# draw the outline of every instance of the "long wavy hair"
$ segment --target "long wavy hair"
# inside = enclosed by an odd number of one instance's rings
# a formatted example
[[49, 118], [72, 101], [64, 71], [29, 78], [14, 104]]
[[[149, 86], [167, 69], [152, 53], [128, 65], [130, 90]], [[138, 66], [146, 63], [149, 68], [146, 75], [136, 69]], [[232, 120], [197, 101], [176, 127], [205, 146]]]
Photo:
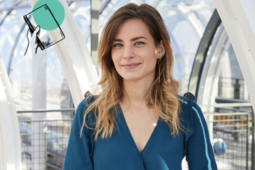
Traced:
[[[85, 125], [88, 129], [94, 129], [93, 134], [95, 142], [101, 132], [101, 138], [110, 138], [114, 130], [115, 124], [114, 113], [116, 113], [117, 107], [123, 96], [124, 91], [123, 86], [123, 79], [116, 70], [111, 57], [111, 50], [113, 41], [120, 26], [123, 23], [128, 19], [140, 19], [145, 23], [150, 33], [154, 40], [155, 46], [158, 46], [161, 39], [163, 41], [163, 45], [165, 49], [165, 53], [161, 59], [162, 63], [159, 74], [158, 64], [156, 65], [154, 82], [152, 84], [146, 97], [147, 106], [154, 106], [155, 109], [160, 118], [170, 127], [170, 135], [178, 135], [180, 129], [182, 130], [179, 118], [179, 114], [181, 110], [180, 104], [178, 100], [178, 94], [179, 82], [173, 78], [172, 73], [173, 61], [173, 54], [169, 35], [165, 26], [162, 18], [158, 11], [152, 6], [145, 4], [138, 5], [133, 3], [130, 3], [118, 9], [110, 18], [102, 31], [99, 43], [97, 60], [101, 68], [102, 73], [100, 81], [96, 84], [101, 87], [101, 91], [95, 98], [94, 102], [90, 103], [84, 114], [83, 124], [81, 129], [81, 133]], [[94, 128], [88, 127], [85, 120], [87, 115], [93, 108], [97, 108], [97, 114], [93, 111], [96, 120], [93, 124]], [[90, 98], [92, 94], [87, 97]], [[163, 108], [164, 112], [161, 112]], [[159, 76], [160, 78], [160, 84], [159, 81]]]

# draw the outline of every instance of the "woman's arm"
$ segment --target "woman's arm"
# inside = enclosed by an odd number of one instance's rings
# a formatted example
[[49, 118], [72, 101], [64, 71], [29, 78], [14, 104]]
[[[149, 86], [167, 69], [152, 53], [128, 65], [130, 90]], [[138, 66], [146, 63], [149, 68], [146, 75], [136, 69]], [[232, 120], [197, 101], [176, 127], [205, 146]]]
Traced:
[[197, 104], [198, 103], [194, 102], [192, 107], [191, 116], [192, 122], [194, 129], [194, 131], [188, 141], [188, 148], [186, 158], [187, 162], [188, 160], [189, 169], [192, 170], [217, 170], [217, 167], [209, 136], [207, 125], [204, 117], [202, 112], [200, 108]]
[[[73, 120], [71, 130], [68, 144], [65, 157], [63, 166], [63, 170], [93, 170], [93, 162], [91, 157], [90, 156], [91, 150], [90, 129], [88, 129], [85, 125], [82, 132], [82, 136], [80, 139], [80, 131], [82, 126], [83, 120], [83, 116], [87, 107], [85, 105], [85, 98], [79, 105], [76, 111], [76, 113]], [[86, 122], [89, 127], [90, 127], [88, 123], [88, 115], [86, 118]]]

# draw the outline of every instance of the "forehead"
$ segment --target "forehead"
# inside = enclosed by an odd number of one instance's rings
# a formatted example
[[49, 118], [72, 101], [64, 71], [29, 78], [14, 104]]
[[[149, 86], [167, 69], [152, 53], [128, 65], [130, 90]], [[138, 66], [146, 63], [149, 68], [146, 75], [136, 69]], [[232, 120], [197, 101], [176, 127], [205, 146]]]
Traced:
[[152, 38], [148, 29], [146, 25], [142, 20], [138, 19], [128, 19], [130, 20], [126, 20], [119, 28], [115, 37], [117, 39], [129, 39], [140, 36], [146, 37], [148, 39], [152, 39]]

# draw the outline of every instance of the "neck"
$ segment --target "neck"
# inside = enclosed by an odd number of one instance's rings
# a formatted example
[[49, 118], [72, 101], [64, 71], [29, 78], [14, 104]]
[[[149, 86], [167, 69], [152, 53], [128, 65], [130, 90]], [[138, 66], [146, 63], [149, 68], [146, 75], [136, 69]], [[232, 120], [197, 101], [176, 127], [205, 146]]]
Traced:
[[149, 90], [151, 86], [153, 81], [148, 82], [144, 81], [135, 82], [133, 81], [127, 81], [123, 80], [123, 84], [124, 90], [125, 90], [124, 95], [121, 101], [123, 103], [127, 103], [125, 104], [129, 105], [134, 108], [147, 108], [146, 97], [149, 92]]

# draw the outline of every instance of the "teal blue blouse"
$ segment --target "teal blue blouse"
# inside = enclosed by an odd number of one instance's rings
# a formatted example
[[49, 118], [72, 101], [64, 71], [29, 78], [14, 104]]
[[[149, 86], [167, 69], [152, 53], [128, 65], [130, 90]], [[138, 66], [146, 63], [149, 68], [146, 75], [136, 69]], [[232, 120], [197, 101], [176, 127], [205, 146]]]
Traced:
[[[98, 140], [93, 143], [92, 134], [92, 130], [84, 127], [81, 139], [80, 136], [80, 130], [82, 126], [83, 116], [87, 107], [86, 104], [95, 99], [94, 97], [88, 100], [84, 99], [79, 105], [76, 111], [72, 124], [68, 146], [66, 152], [63, 166], [63, 170], [182, 170], [181, 166], [182, 160], [185, 156], [190, 170], [217, 170], [217, 167], [209, 137], [208, 130], [202, 111], [193, 98], [188, 98], [183, 96], [179, 96], [179, 100], [183, 111], [181, 112], [180, 117], [182, 125], [187, 129], [187, 133], [180, 131], [179, 135], [174, 137], [170, 135], [170, 130], [166, 123], [161, 119], [159, 119], [155, 128], [142, 152], [140, 153], [132, 137], [119, 104], [117, 107], [117, 114], [115, 115], [116, 125], [116, 129], [111, 138], [105, 139], [101, 139], [99, 134]], [[89, 114], [86, 118], [86, 122], [91, 127], [94, 120], [93, 114]]]

